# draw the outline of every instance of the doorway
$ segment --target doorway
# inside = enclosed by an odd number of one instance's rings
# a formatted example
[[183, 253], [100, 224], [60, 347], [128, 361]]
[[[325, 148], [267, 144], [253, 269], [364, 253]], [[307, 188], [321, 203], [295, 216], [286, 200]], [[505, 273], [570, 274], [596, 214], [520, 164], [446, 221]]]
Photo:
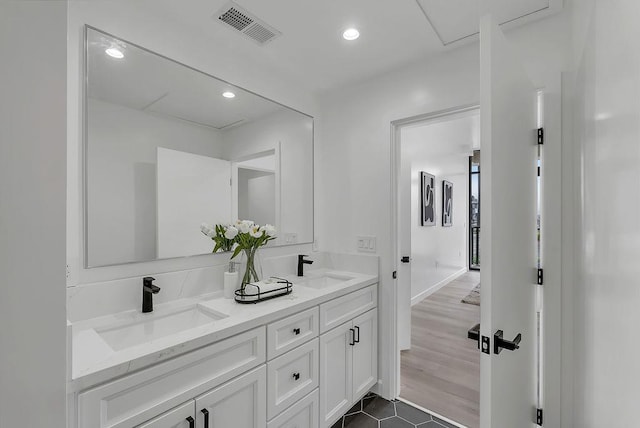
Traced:
[[402, 300], [411, 303], [399, 309], [399, 321], [404, 323], [398, 333], [402, 343], [400, 359], [400, 398], [425, 409], [444, 420], [460, 423], [469, 427], [479, 427], [480, 356], [474, 344], [465, 337], [470, 326], [480, 322], [479, 299], [464, 300], [475, 293], [478, 298], [479, 272], [469, 272], [472, 249], [471, 226], [479, 224], [470, 221], [472, 210], [480, 207], [471, 204], [473, 184], [469, 170], [470, 160], [479, 151], [479, 109], [471, 107], [434, 117], [427, 117], [400, 127], [398, 140], [400, 163], [398, 188], [399, 200], [399, 246], [403, 260], [398, 280], [404, 283], [397, 288], [411, 294]]
[[469, 157], [469, 167], [468, 171], [469, 177], [469, 216], [468, 220], [469, 224], [469, 270], [480, 271], [480, 234], [481, 190], [481, 181], [480, 150], [474, 150], [473, 155]]

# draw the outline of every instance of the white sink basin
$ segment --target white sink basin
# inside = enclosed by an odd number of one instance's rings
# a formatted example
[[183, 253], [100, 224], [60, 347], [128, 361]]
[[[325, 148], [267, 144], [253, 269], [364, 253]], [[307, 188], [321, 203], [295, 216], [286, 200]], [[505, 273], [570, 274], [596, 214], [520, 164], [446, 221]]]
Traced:
[[354, 279], [354, 277], [346, 275], [330, 273], [325, 273], [321, 274], [317, 274], [301, 277], [303, 278], [298, 277], [294, 283], [311, 288], [317, 289], [321, 289], [327, 287], [340, 284], [348, 281]]
[[140, 314], [139, 318], [132, 322], [96, 329], [99, 336], [115, 351], [119, 351], [134, 346], [214, 322], [227, 317], [227, 315], [202, 308], [197, 304], [171, 313], [154, 316], [153, 314]]

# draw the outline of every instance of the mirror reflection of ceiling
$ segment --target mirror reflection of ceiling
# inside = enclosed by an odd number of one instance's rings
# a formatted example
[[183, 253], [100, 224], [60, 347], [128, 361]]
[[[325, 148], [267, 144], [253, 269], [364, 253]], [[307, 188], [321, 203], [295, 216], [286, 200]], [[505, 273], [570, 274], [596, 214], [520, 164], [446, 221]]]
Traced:
[[[285, 110], [285, 107], [205, 74], [174, 62], [136, 46], [111, 37], [89, 28], [87, 36], [88, 40], [88, 58], [91, 82], [88, 97], [155, 114], [167, 116], [221, 130], [242, 124], [246, 124], [279, 111]], [[106, 54], [105, 50], [112, 46], [123, 52], [124, 58], [115, 58]], [[231, 99], [223, 97], [222, 94], [229, 91], [236, 96]], [[143, 83], [138, 79], [141, 75], [147, 76]]]

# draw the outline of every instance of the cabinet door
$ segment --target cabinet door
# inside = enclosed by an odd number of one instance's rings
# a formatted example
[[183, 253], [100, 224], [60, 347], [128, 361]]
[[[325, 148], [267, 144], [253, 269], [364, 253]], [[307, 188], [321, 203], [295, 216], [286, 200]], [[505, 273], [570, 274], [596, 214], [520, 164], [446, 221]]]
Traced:
[[377, 309], [373, 309], [358, 317], [353, 320], [353, 328], [355, 331], [355, 344], [353, 347], [353, 356], [352, 360], [353, 368], [353, 399], [357, 399], [364, 395], [378, 381], [377, 370]]
[[171, 410], [170, 410], [155, 418], [138, 426], [137, 428], [195, 428], [195, 403], [193, 399], [188, 402]]
[[197, 427], [202, 428], [206, 427], [211, 428], [266, 428], [266, 369], [264, 365], [196, 398], [196, 405]]
[[320, 402], [321, 426], [328, 426], [349, 410], [352, 398], [352, 375], [351, 371], [352, 347], [352, 333], [351, 329], [352, 323], [348, 322], [328, 332], [320, 337]]

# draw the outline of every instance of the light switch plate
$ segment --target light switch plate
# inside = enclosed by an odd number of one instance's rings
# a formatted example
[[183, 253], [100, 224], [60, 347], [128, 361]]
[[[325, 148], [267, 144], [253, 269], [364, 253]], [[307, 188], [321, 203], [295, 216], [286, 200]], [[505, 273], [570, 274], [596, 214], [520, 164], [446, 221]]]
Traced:
[[370, 252], [375, 253], [377, 250], [377, 240], [375, 236], [357, 236], [356, 242], [357, 252]]

